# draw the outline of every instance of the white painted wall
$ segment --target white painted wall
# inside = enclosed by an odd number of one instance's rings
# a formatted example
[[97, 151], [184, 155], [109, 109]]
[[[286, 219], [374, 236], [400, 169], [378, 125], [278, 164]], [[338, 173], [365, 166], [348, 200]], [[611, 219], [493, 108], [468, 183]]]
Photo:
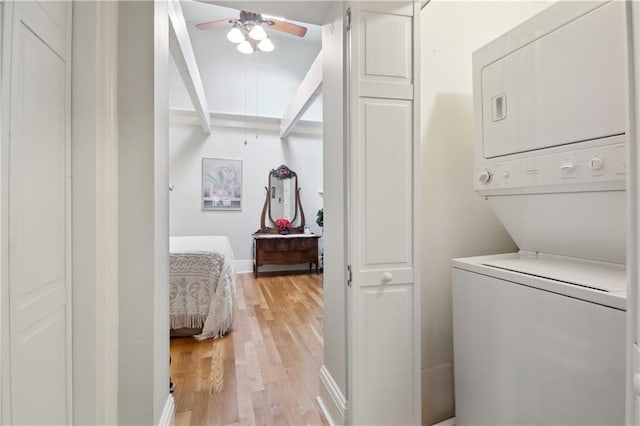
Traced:
[[166, 2], [121, 2], [119, 12], [118, 78], [119, 162], [119, 246], [119, 325], [118, 424], [158, 424], [164, 407], [169, 397], [169, 327], [168, 262], [168, 84], [167, 80], [168, 58], [168, 16]]
[[[323, 130], [325, 138], [324, 147], [324, 156], [327, 160], [324, 165], [325, 209], [324, 213], [325, 229], [324, 245], [325, 249], [324, 286], [324, 357], [323, 364], [343, 396], [347, 396], [346, 311], [346, 239], [347, 231], [345, 185], [345, 127], [344, 118], [345, 102], [344, 65], [343, 6], [338, 3], [330, 11], [330, 23], [323, 27], [323, 69], [324, 115]], [[321, 391], [321, 395], [335, 421], [340, 423], [341, 414], [339, 405], [333, 413], [330, 406], [336, 397], [332, 395], [325, 397]]]
[[159, 424], [161, 417], [166, 416], [165, 410], [168, 403], [167, 399], [172, 398], [169, 394], [169, 330], [169, 193], [169, 82], [168, 78], [169, 66], [169, 29], [168, 6], [167, 2], [154, 2], [153, 16], [154, 20], [153, 33], [154, 37], [153, 88], [153, 137], [149, 142], [153, 144], [154, 150], [153, 155], [154, 179], [152, 188], [154, 199], [153, 211], [154, 223], [154, 268], [153, 291], [154, 296], [153, 331], [153, 424]]
[[537, 13], [552, 3], [543, 1], [494, 2], [476, 1], [450, 1], [432, 0], [422, 11], [421, 53], [422, 57], [421, 90], [422, 119], [421, 127], [423, 183], [423, 210], [422, 239], [423, 243], [422, 344], [423, 424], [430, 425], [454, 415], [453, 396], [453, 366], [450, 258], [514, 251], [518, 249], [483, 199], [476, 195], [472, 186], [473, 153], [474, 147], [472, 104], [472, 52]]
[[[322, 140], [320, 136], [291, 135], [285, 142], [280, 140], [278, 131], [258, 131], [258, 139], [255, 130], [247, 130], [247, 146], [245, 142], [245, 129], [213, 126], [211, 135], [205, 135], [199, 126], [172, 124], [170, 136], [170, 179], [175, 188], [170, 194], [170, 227], [172, 236], [191, 235], [225, 235], [229, 237], [236, 261], [252, 260], [252, 243], [251, 234], [260, 228], [260, 219], [266, 193], [264, 187], [268, 185], [268, 175], [271, 170], [284, 163], [298, 174], [298, 183], [301, 188], [301, 200], [307, 223], [316, 234], [321, 232], [315, 223], [316, 213], [322, 207], [323, 201], [318, 191], [322, 189], [322, 167], [323, 161]], [[203, 157], [243, 159], [243, 211], [201, 211], [202, 168], [201, 163]]]

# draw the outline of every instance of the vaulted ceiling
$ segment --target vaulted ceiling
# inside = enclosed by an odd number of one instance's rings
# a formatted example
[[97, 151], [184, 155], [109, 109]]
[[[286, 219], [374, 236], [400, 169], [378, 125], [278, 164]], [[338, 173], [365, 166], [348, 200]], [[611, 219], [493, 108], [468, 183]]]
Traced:
[[246, 10], [282, 17], [291, 20], [318, 25], [326, 24], [329, 10], [334, 1], [277, 1], [255, 0], [251, 1], [241, 0], [201, 0], [202, 2], [215, 4], [235, 9]]

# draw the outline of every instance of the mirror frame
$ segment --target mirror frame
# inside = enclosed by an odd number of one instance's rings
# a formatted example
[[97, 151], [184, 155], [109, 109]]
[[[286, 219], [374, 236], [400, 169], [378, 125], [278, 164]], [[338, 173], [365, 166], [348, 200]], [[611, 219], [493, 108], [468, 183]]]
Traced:
[[[290, 229], [290, 233], [301, 233], [304, 231], [305, 217], [300, 198], [300, 192], [301, 188], [298, 185], [298, 178], [296, 173], [285, 165], [283, 164], [277, 168], [271, 170], [268, 176], [268, 186], [265, 187], [266, 195], [261, 217], [261, 231], [268, 233], [279, 233], [280, 229], [276, 224], [275, 220], [271, 214], [271, 193], [270, 189], [272, 176], [277, 178], [278, 175], [285, 175], [285, 178], [290, 178], [294, 179], [295, 197], [294, 202], [295, 208], [293, 217], [290, 221], [292, 225]], [[267, 209], [269, 220], [273, 226], [266, 226]], [[300, 226], [294, 226], [296, 220], [300, 215]]]

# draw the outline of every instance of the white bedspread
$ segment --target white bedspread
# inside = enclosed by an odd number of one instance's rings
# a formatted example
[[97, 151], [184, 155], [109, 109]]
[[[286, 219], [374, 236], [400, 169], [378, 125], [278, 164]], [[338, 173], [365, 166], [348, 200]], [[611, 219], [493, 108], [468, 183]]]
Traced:
[[187, 236], [187, 237], [170, 237], [170, 302], [171, 328], [202, 328], [202, 333], [193, 337], [199, 340], [223, 336], [230, 328], [232, 321], [233, 305], [235, 298], [235, 269], [233, 253], [228, 238], [223, 236]]

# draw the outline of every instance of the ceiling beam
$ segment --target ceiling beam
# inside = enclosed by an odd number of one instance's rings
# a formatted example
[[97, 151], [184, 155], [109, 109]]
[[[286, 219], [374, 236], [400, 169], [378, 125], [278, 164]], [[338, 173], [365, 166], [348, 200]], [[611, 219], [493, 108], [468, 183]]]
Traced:
[[211, 134], [211, 125], [208, 105], [206, 99], [205, 93], [188, 32], [181, 5], [179, 0], [171, 0], [168, 2], [170, 29], [169, 34], [170, 50], [195, 109], [198, 114], [203, 131], [207, 134]]
[[300, 85], [294, 97], [281, 121], [280, 132], [280, 137], [285, 138], [290, 134], [292, 130], [310, 106], [321, 93], [322, 91], [322, 51], [320, 51]]

